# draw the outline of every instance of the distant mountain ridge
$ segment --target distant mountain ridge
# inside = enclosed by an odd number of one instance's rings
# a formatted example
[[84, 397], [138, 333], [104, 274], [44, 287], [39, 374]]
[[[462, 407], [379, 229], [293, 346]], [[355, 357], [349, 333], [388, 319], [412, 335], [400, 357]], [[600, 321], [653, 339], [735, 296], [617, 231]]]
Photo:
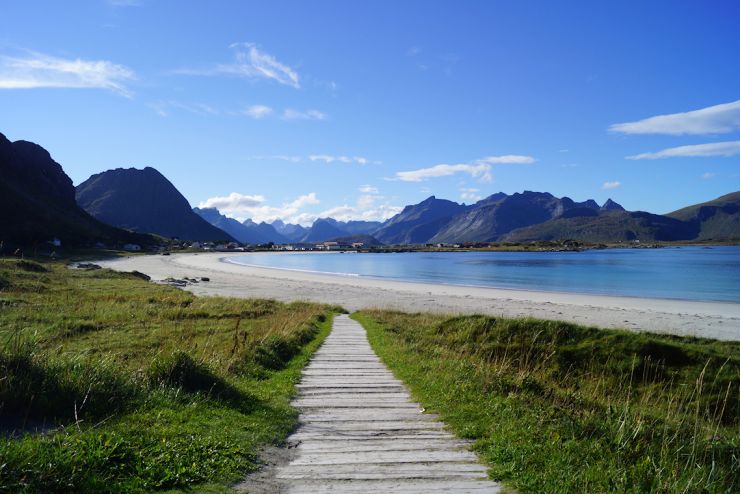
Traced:
[[118, 168], [93, 175], [76, 187], [76, 199], [78, 204], [90, 214], [99, 220], [115, 226], [143, 233], [152, 233], [167, 237], [175, 237], [185, 240], [235, 241], [232, 236], [211, 224], [193, 212], [187, 200], [160, 172], [149, 166], [143, 169], [129, 168]]
[[113, 246], [125, 243], [154, 244], [156, 240], [149, 236], [135, 234], [112, 227], [97, 220], [80, 208], [75, 201], [75, 188], [60, 164], [53, 160], [49, 152], [37, 144], [26, 141], [10, 141], [0, 133], [0, 240], [6, 244], [23, 246], [58, 239], [65, 245], [79, 246], [102, 242]]
[[293, 232], [292, 236], [284, 235], [289, 242], [315, 243], [329, 240], [350, 238], [359, 235], [369, 235], [379, 243], [394, 244], [456, 243], [465, 242], [521, 242], [569, 239], [597, 243], [626, 242], [635, 240], [650, 241], [740, 241], [740, 191], [711, 201], [688, 207], [667, 215], [627, 211], [611, 198], [601, 205], [591, 199], [579, 203], [567, 197], [559, 198], [549, 193], [526, 191], [509, 195], [499, 192], [470, 205], [460, 204], [432, 196], [417, 204], [407, 206], [398, 214], [384, 222], [340, 221], [330, 218], [319, 219], [310, 227], [286, 224], [278, 220], [271, 224], [280, 232]]

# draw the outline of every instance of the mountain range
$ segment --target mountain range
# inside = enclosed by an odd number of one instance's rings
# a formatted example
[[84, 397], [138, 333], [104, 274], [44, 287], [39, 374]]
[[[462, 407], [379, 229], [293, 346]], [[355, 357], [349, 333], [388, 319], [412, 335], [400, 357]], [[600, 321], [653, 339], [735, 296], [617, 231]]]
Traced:
[[108, 170], [94, 175], [76, 187], [62, 169], [41, 146], [27, 141], [11, 142], [0, 133], [0, 241], [19, 244], [30, 244], [57, 238], [73, 244], [89, 244], [95, 241], [153, 243], [158, 241], [147, 234], [191, 240], [236, 241], [247, 244], [315, 243], [330, 240], [361, 241], [369, 245], [480, 242], [521, 242], [570, 239], [587, 242], [666, 241], [740, 242], [740, 192], [731, 193], [711, 201], [686, 207], [666, 215], [626, 210], [610, 198], [602, 206], [591, 200], [577, 202], [567, 197], [559, 198], [549, 193], [526, 191], [509, 195], [499, 192], [468, 206], [432, 196], [417, 204], [407, 206], [398, 214], [383, 222], [367, 221], [341, 221], [331, 218], [319, 218], [309, 227], [280, 221], [256, 223], [249, 219], [242, 222], [224, 215], [214, 208], [191, 208], [188, 202], [168, 179], [152, 167]]
[[77, 205], [72, 181], [44, 148], [31, 142], [21, 140], [12, 142], [0, 133], [0, 240], [7, 246], [28, 246], [56, 239], [60, 240], [63, 246], [69, 245], [73, 246], [90, 245], [100, 242], [113, 246], [127, 243], [152, 244], [157, 240], [148, 235], [140, 235], [118, 229], [97, 220]]

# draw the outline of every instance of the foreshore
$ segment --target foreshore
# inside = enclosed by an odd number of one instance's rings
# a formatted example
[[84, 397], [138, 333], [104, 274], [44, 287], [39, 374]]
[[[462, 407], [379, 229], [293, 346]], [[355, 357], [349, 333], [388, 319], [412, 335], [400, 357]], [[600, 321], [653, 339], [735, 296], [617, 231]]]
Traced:
[[248, 298], [268, 298], [283, 301], [304, 300], [339, 305], [350, 311], [372, 308], [391, 309], [412, 312], [431, 312], [457, 314], [477, 313], [505, 317], [529, 317], [566, 321], [584, 325], [738, 341], [740, 337], [740, 304], [732, 303], [636, 298], [553, 292], [515, 290], [406, 282], [358, 277], [349, 277], [246, 266], [225, 261], [240, 254], [218, 253], [190, 254], [138, 256], [98, 262], [103, 266], [122, 271], [140, 271], [159, 281], [169, 278], [210, 278], [208, 282], [189, 284], [184, 288], [200, 295], [215, 295]]

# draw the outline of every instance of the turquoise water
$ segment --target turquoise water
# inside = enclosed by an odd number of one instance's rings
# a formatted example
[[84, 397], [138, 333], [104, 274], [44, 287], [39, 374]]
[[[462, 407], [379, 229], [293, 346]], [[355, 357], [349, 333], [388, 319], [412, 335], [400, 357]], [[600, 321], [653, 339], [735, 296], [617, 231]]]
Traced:
[[357, 276], [408, 281], [530, 290], [536, 290], [677, 299], [740, 302], [740, 247], [682, 247], [657, 249], [615, 249], [578, 252], [463, 252], [370, 254], [360, 253], [256, 253], [230, 258], [231, 262], [257, 266], [349, 276]]

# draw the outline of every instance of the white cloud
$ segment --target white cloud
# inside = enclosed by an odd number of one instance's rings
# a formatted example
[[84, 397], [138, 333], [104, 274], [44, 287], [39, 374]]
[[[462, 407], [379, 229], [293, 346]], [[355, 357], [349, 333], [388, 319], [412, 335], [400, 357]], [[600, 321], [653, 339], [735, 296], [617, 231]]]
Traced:
[[327, 115], [320, 111], [314, 110], [301, 111], [289, 108], [284, 110], [282, 118], [286, 120], [327, 120]]
[[340, 221], [360, 220], [367, 221], [383, 221], [399, 213], [403, 208], [390, 204], [385, 197], [375, 194], [365, 194], [358, 197], [355, 205], [344, 204], [321, 212], [315, 215], [305, 215], [303, 220], [309, 223], [318, 218], [322, 218], [331, 217]]
[[361, 185], [358, 190], [363, 193], [366, 194], [378, 194], [379, 191], [377, 187], [370, 185]]
[[617, 181], [607, 181], [603, 183], [602, 188], [602, 189], [611, 190], [616, 189], [621, 187], [621, 182]]
[[529, 156], [517, 155], [505, 155], [501, 156], [491, 156], [480, 159], [477, 163], [498, 164], [531, 164], [536, 161], [533, 157]]
[[740, 154], [740, 140], [736, 141], [731, 141], [693, 145], [688, 145], [664, 149], [657, 152], [648, 153], [644, 153], [627, 157], [627, 159], [633, 160], [650, 159], [661, 159], [675, 157], [730, 157]]
[[713, 178], [716, 176], [716, 173], [712, 172], [705, 172], [705, 173], [701, 175], [701, 178], [705, 180]]
[[395, 178], [397, 180], [412, 182], [419, 182], [427, 179], [454, 175], [460, 173], [464, 173], [468, 174], [482, 182], [490, 182], [494, 179], [491, 170], [492, 165], [511, 164], [531, 164], [536, 161], [533, 157], [521, 155], [503, 155], [501, 156], [489, 156], [475, 161], [469, 164], [439, 164], [431, 167], [414, 170], [397, 172]]
[[252, 118], [257, 119], [261, 119], [270, 115], [273, 113], [273, 109], [271, 107], [264, 105], [252, 105], [244, 110], [244, 114]]
[[296, 71], [284, 64], [280, 62], [273, 56], [260, 50], [254, 43], [234, 43], [229, 47], [235, 50], [235, 55], [236, 61], [231, 64], [223, 64], [217, 66], [215, 72], [250, 78], [265, 78], [273, 80], [281, 84], [290, 86], [296, 88], [300, 88], [300, 78]]
[[480, 200], [481, 196], [479, 194], [480, 190], [476, 188], [460, 188], [460, 196], [463, 201], [468, 201], [472, 202]]
[[63, 59], [39, 53], [32, 52], [23, 57], [0, 56], [0, 89], [64, 88], [92, 88], [105, 89], [126, 97], [132, 97], [131, 91], [126, 87], [126, 83], [135, 79], [135, 75], [133, 71], [125, 66], [102, 60]]
[[280, 206], [271, 206], [266, 203], [266, 199], [260, 195], [244, 195], [237, 193], [232, 193], [228, 196], [210, 198], [200, 203], [199, 207], [216, 207], [223, 214], [241, 221], [249, 218], [258, 223], [264, 221], [271, 222], [277, 219], [294, 223], [306, 214], [301, 211], [308, 206], [320, 204], [315, 192], [310, 192]]
[[348, 164], [353, 163], [364, 165], [370, 161], [367, 158], [359, 156], [355, 156], [351, 157], [347, 156], [339, 156], [324, 154], [318, 154], [316, 155], [309, 155], [308, 159], [313, 162], [320, 161], [327, 163], [332, 163], [336, 162]]
[[460, 173], [466, 173], [470, 175], [474, 178], [478, 178], [482, 182], [490, 182], [493, 178], [491, 172], [491, 165], [486, 163], [479, 163], [477, 164], [456, 164], [452, 165], [446, 164], [439, 164], [431, 167], [414, 170], [397, 172], [395, 179], [408, 182], [420, 182], [432, 178], [442, 177], [454, 175]]
[[727, 133], [740, 130], [740, 100], [732, 102], [713, 106], [697, 110], [679, 113], [655, 116], [634, 122], [622, 123], [611, 125], [609, 131], [630, 134], [653, 134], [686, 135], [714, 134]]
[[265, 200], [264, 196], [258, 195], [245, 195], [233, 192], [227, 196], [220, 196], [209, 198], [205, 201], [199, 204], [199, 208], [216, 208], [222, 212], [240, 209], [252, 208], [261, 205]]

